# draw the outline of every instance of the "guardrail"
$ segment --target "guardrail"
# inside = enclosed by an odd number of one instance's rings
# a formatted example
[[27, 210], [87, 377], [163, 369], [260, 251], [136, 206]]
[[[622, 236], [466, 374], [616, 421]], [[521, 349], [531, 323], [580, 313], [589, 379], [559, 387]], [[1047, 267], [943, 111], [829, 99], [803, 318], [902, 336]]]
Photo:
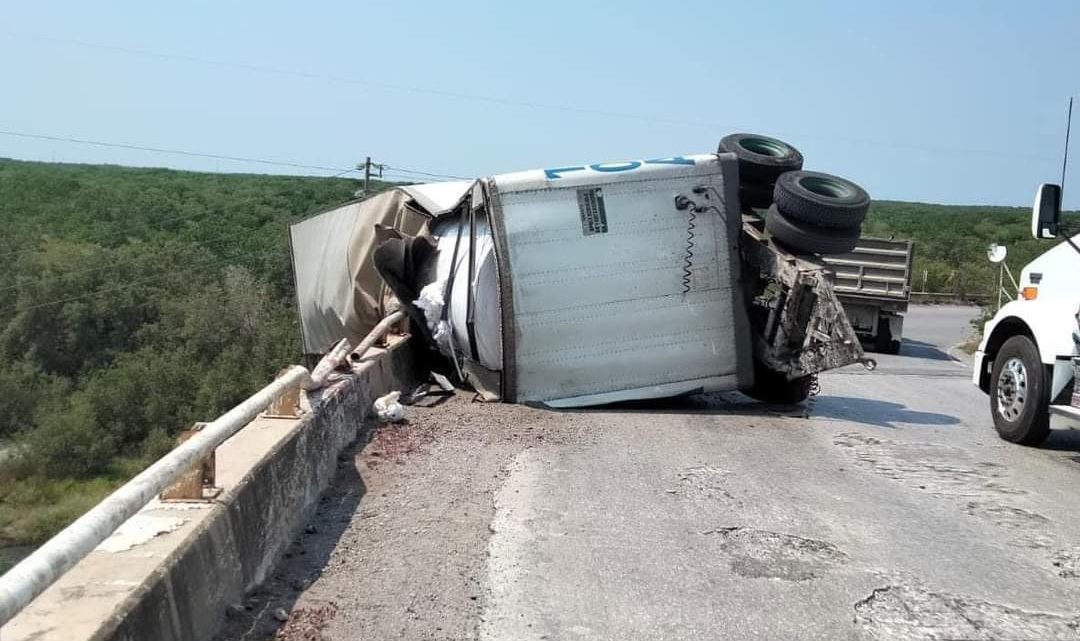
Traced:
[[[271, 383], [215, 420], [129, 481], [0, 577], [0, 627], [5, 624], [107, 538], [122, 524], [183, 475], [213, 452], [220, 445], [249, 423], [289, 390], [297, 387], [312, 391], [323, 386], [331, 373], [349, 356], [352, 347], [343, 339], [320, 362], [311, 372], [300, 366], [292, 366], [285, 370]], [[354, 353], [356, 361], [398, 321], [404, 318], [403, 312], [395, 312], [377, 326], [362, 342]]]

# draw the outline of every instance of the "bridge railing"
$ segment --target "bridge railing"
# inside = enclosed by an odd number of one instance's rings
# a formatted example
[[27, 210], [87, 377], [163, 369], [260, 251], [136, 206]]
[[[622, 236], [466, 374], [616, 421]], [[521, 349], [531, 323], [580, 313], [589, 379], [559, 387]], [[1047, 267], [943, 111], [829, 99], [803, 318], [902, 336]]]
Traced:
[[398, 310], [379, 323], [354, 351], [346, 340], [339, 342], [311, 372], [300, 366], [292, 366], [283, 371], [274, 381], [209, 424], [118, 489], [0, 577], [0, 627], [5, 624], [107, 538], [122, 524], [193, 467], [203, 461], [220, 445], [248, 424], [283, 395], [296, 387], [311, 391], [322, 387], [335, 369], [348, 359], [358, 362], [374, 343], [406, 316]]

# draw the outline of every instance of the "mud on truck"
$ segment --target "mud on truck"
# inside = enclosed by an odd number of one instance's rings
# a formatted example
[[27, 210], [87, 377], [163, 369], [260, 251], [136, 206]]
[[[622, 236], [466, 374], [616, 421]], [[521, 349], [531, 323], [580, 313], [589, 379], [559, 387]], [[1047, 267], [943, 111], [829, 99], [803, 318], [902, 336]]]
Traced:
[[476, 390], [484, 399], [573, 407], [712, 391], [740, 390], [767, 402], [795, 403], [809, 396], [817, 373], [858, 362], [871, 367], [835, 293], [821, 256], [852, 251], [871, 200], [861, 187], [843, 178], [802, 169], [803, 154], [783, 141], [752, 133], [725, 136], [716, 153], [593, 164], [573, 164], [463, 181], [405, 185], [309, 218], [290, 227], [290, 237], [304, 348], [309, 355], [357, 343], [388, 314], [400, 309], [408, 318], [409, 332], [426, 344], [426, 366]]

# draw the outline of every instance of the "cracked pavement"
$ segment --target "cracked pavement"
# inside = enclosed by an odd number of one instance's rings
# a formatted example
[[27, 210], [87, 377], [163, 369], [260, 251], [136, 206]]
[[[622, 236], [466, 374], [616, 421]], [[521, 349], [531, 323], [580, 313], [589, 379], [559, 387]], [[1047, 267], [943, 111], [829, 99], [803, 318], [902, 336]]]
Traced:
[[913, 307], [906, 323], [907, 339], [900, 357], [881, 355], [875, 372], [850, 368], [821, 376], [821, 394], [803, 411], [759, 405], [735, 393], [587, 411], [556, 411], [514, 406], [473, 404], [464, 392], [438, 407], [408, 407], [408, 425], [384, 426], [371, 444], [342, 461], [340, 475], [323, 500], [313, 525], [279, 567], [274, 580], [247, 604], [252, 614], [233, 617], [226, 638], [269, 638], [282, 624], [261, 612], [330, 612], [314, 639], [1080, 639], [1080, 432], [1055, 432], [1043, 448], [1023, 448], [1000, 441], [992, 429], [986, 397], [970, 383], [968, 364], [950, 359], [947, 348], [963, 338], [973, 308]]

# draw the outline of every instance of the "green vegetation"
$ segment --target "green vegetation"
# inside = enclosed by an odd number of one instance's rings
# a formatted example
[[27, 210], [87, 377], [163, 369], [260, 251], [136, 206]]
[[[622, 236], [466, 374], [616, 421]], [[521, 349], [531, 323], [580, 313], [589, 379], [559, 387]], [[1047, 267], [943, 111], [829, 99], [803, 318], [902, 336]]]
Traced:
[[873, 203], [863, 230], [864, 235], [915, 240], [915, 250], [913, 290], [954, 293], [960, 296], [996, 296], [998, 268], [986, 259], [986, 251], [991, 242], [1008, 246], [1008, 263], [1016, 277], [1025, 264], [1051, 247], [1052, 243], [1035, 241], [1030, 234], [1030, 209], [1017, 207], [951, 206], [904, 202], [882, 201]]
[[[171, 446], [177, 432], [196, 421], [212, 419], [269, 381], [275, 371], [300, 357], [285, 224], [351, 198], [357, 183], [351, 180], [253, 175], [220, 175], [152, 169], [0, 161], [0, 445], [0, 547], [39, 544]], [[992, 294], [997, 275], [983, 255], [991, 241], [1009, 244], [1011, 264], [1016, 268], [1047, 247], [1027, 238], [1028, 211], [1019, 208], [949, 207], [911, 203], [875, 202], [865, 229], [868, 234], [916, 239], [916, 287], [932, 290], [971, 294]]]
[[351, 199], [357, 183], [349, 179], [205, 174], [167, 170], [0, 161], [0, 372], [0, 547], [40, 543], [171, 446], [177, 432], [196, 421], [212, 419], [265, 384], [285, 364], [298, 361], [299, 351], [286, 225], [313, 212]]

